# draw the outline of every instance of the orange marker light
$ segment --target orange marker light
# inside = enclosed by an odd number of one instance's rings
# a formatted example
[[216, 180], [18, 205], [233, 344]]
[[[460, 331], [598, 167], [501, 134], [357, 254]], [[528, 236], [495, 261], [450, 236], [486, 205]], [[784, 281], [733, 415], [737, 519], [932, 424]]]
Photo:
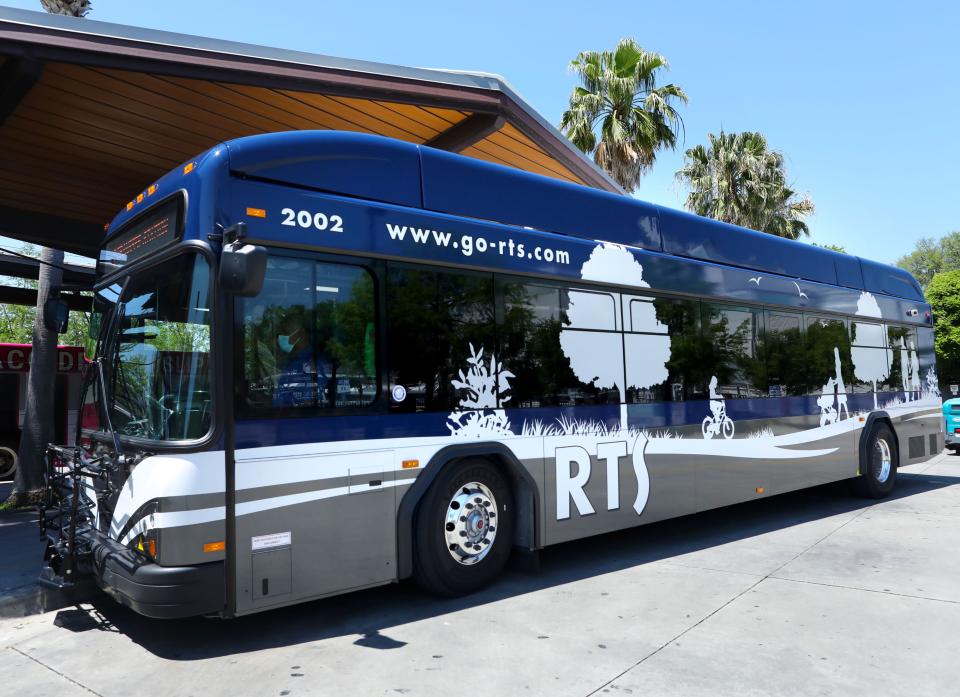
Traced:
[[262, 218], [266, 218], [266, 210], [264, 209], [247, 207], [246, 211], [247, 215], [253, 217]]
[[141, 203], [144, 199], [144, 193], [142, 193], [137, 196], [136, 201], [137, 203]]
[[156, 544], [155, 540], [149, 539], [147, 542], [147, 551], [150, 557], [155, 558], [157, 553]]
[[152, 196], [157, 190], [157, 185], [152, 185], [148, 187], [147, 194], [148, 196]]
[[128, 211], [132, 209], [134, 206], [135, 205], [133, 201], [130, 201], [126, 206], [126, 210]]
[[756, 491], [757, 494], [762, 494], [765, 492], [765, 488], [763, 487], [756, 487], [755, 491]]
[[186, 164], [183, 169], [183, 173], [184, 175], [188, 174], [193, 171], [195, 167], [195, 163], [191, 161], [191, 163]]
[[219, 542], [207, 543], [203, 545], [203, 549], [204, 553], [216, 552], [225, 550], [225, 541], [217, 541]]
[[402, 468], [406, 469], [419, 468], [419, 460], [415, 459], [407, 460], [402, 461]]

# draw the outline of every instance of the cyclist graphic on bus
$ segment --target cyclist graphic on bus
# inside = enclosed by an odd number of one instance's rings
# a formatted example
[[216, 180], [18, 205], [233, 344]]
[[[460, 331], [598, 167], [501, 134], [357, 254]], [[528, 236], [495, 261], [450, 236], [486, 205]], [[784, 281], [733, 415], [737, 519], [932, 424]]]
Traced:
[[702, 434], [705, 439], [711, 439], [715, 436], [722, 434], [725, 439], [729, 439], [733, 437], [735, 429], [734, 422], [728, 418], [725, 407], [725, 397], [717, 390], [718, 381], [716, 376], [712, 376], [709, 385], [709, 394], [711, 415], [706, 416], [702, 423]]

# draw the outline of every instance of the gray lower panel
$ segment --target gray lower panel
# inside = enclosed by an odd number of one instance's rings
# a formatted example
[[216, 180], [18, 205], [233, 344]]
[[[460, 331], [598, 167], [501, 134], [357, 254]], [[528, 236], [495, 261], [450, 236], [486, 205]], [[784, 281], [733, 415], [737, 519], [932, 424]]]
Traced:
[[[240, 516], [237, 520], [237, 606], [240, 613], [390, 581], [396, 577], [395, 487], [390, 486], [364, 492], [318, 499]], [[276, 536], [281, 542], [289, 534], [289, 544], [277, 550], [252, 550], [254, 538]], [[263, 584], [264, 577], [268, 579], [266, 589]]]
[[[593, 446], [595, 452], [581, 453], [582, 464], [589, 462], [589, 476], [571, 494], [568, 482], [558, 486], [558, 470], [565, 481], [580, 476], [581, 464], [574, 461], [576, 453], [558, 463], [547, 455], [545, 462], [545, 544], [553, 544], [816, 485], [856, 476], [858, 467], [857, 448], [860, 430], [853, 430], [792, 448], [800, 456], [790, 459], [774, 459], [749, 456], [751, 437], [735, 439], [743, 448], [743, 454], [735, 457], [706, 454], [684, 454], [684, 450], [710, 449], [712, 443], [728, 445], [730, 441], [712, 441], [705, 445], [700, 434], [689, 433], [677, 440], [676, 453], [660, 452], [643, 456], [650, 490], [644, 505], [639, 505], [638, 491], [643, 487], [631, 456], [620, 457], [614, 469], [610, 457], [602, 457], [598, 445]], [[813, 417], [792, 417], [781, 419], [737, 423], [737, 428], [747, 435], [774, 427], [779, 435], [805, 431], [820, 425]], [[548, 455], [586, 438], [566, 442], [563, 438], [546, 438], [544, 453]], [[684, 448], [684, 439], [694, 440], [697, 448]], [[610, 479], [613, 473], [618, 478], [612, 487]], [[822, 452], [801, 455], [805, 450]]]

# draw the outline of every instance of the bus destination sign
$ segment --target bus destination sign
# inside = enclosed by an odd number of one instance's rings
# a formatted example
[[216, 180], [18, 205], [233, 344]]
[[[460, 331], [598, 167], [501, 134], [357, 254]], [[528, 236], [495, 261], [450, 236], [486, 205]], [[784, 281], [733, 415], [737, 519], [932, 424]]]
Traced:
[[151, 211], [147, 216], [139, 219], [108, 241], [105, 248], [100, 255], [100, 261], [119, 266], [130, 263], [164, 247], [177, 239], [179, 233], [180, 205], [180, 198], [174, 198]]

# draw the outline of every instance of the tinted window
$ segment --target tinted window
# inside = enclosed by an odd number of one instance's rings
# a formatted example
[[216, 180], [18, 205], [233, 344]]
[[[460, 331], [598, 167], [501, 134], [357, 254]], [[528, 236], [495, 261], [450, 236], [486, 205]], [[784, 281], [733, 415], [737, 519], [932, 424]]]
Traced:
[[882, 348], [886, 348], [886, 344], [883, 326], [878, 323], [858, 321], [854, 320], [851, 324], [851, 337], [853, 345]]
[[882, 324], [855, 320], [851, 324], [851, 356], [854, 378], [854, 391], [864, 393], [887, 390], [887, 378], [890, 374], [889, 361], [889, 353], [886, 349], [886, 333]]
[[388, 270], [387, 289], [387, 328], [389, 352], [389, 383], [391, 387], [402, 386], [406, 395], [401, 401], [391, 397], [390, 408], [395, 411], [450, 411], [461, 406], [462, 393], [453, 384], [453, 380], [461, 380], [460, 371], [467, 372], [473, 358], [480, 355], [484, 370], [489, 371], [489, 362], [495, 348], [495, 336], [492, 275], [459, 271], [450, 273], [405, 265], [391, 265]]
[[374, 283], [370, 272], [360, 267], [271, 256], [263, 289], [259, 297], [243, 300], [241, 309], [244, 327], [242, 390], [246, 412], [281, 409], [338, 408], [367, 406], [376, 398], [376, 348]]
[[888, 381], [889, 389], [906, 393], [919, 393], [921, 388], [917, 337], [915, 328], [894, 326], [887, 326], [887, 333], [890, 350], [888, 354], [890, 365], [890, 373]]
[[618, 307], [619, 295], [580, 289], [560, 289], [560, 298], [563, 323], [573, 329], [588, 329], [610, 331], [614, 331], [620, 328]]
[[627, 401], [633, 403], [660, 401], [677, 401], [694, 398], [702, 398], [705, 384], [709, 378], [703, 364], [704, 346], [697, 327], [698, 303], [690, 301], [633, 296], [624, 296], [628, 330], [624, 336], [626, 367]]
[[767, 394], [762, 364], [756, 360], [755, 346], [758, 330], [762, 320], [760, 312], [751, 309], [721, 306], [704, 303], [702, 329], [702, 364], [711, 370], [711, 376], [717, 378], [719, 392], [727, 398], [741, 398], [763, 396]]
[[797, 314], [774, 312], [766, 312], [765, 317], [765, 326], [758, 343], [757, 384], [769, 397], [782, 397], [806, 394], [808, 390], [807, 370], [802, 332], [802, 316]]
[[805, 361], [810, 379], [808, 394], [822, 396], [824, 392], [834, 388], [839, 392], [853, 392], [854, 379], [850, 340], [846, 320], [822, 317], [807, 317], [806, 342], [806, 356]]
[[510, 381], [512, 398], [507, 407], [529, 407], [583, 404], [620, 403], [623, 380], [623, 346], [620, 332], [601, 330], [618, 326], [616, 300], [611, 294], [561, 288], [501, 279], [498, 283], [498, 293], [502, 307], [502, 320], [499, 327], [500, 359], [505, 369], [514, 374]]

